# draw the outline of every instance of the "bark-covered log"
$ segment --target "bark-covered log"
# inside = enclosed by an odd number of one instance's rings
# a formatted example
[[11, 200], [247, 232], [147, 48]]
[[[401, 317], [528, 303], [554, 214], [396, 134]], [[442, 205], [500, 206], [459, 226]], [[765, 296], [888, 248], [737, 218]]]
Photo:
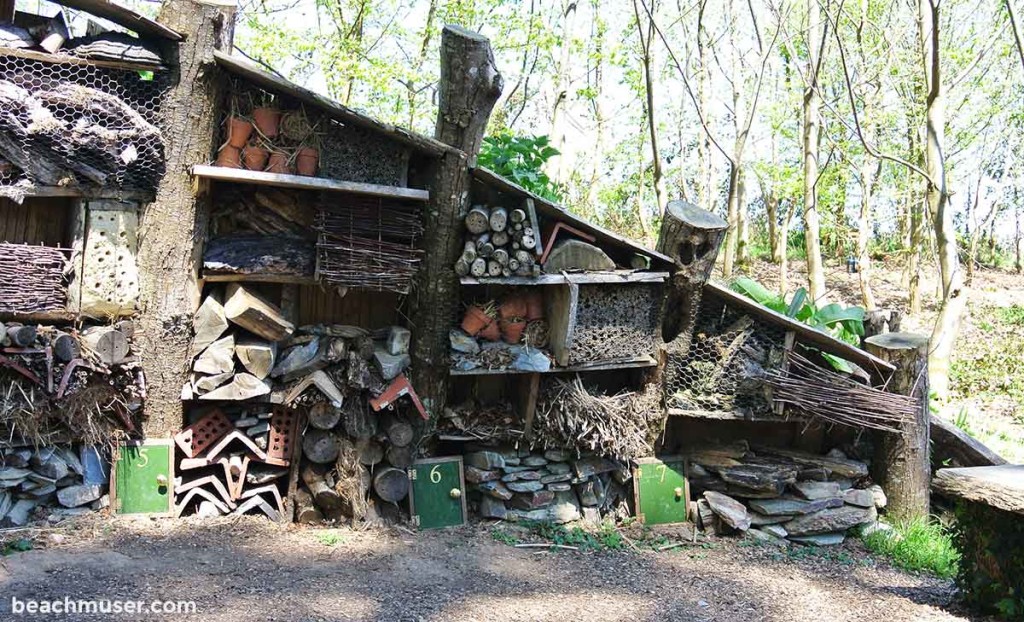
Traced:
[[930, 416], [928, 404], [928, 360], [929, 340], [927, 336], [905, 333], [888, 333], [872, 337], [865, 342], [868, 351], [898, 367], [887, 386], [891, 392], [918, 397], [921, 403], [917, 418], [904, 422], [902, 434], [877, 433], [875, 454], [872, 463], [872, 477], [885, 491], [889, 500], [888, 513], [896, 519], [928, 518], [930, 510]]
[[408, 446], [414, 438], [415, 434], [414, 428], [407, 422], [397, 418], [390, 418], [386, 424], [385, 430], [390, 443], [397, 446]]
[[307, 417], [309, 424], [316, 429], [325, 430], [330, 430], [336, 427], [341, 420], [343, 412], [341, 408], [336, 407], [330, 403], [325, 401], [321, 401], [314, 404], [309, 410]]
[[415, 453], [415, 446], [409, 445], [402, 447], [392, 445], [388, 447], [385, 457], [388, 463], [397, 468], [406, 469], [413, 465]]
[[315, 463], [322, 464], [332, 463], [337, 459], [340, 447], [340, 440], [338, 436], [329, 431], [314, 428], [306, 431], [303, 437], [303, 453], [307, 459]]
[[255, 274], [312, 277], [314, 273], [315, 257], [315, 247], [310, 241], [300, 237], [285, 235], [267, 235], [247, 233], [235, 233], [215, 238], [209, 241], [204, 252], [203, 263], [204, 272], [210, 274]]
[[212, 160], [220, 123], [219, 106], [228, 84], [225, 80], [212, 79], [216, 72], [213, 50], [232, 50], [235, 4], [199, 0], [178, 0], [162, 4], [158, 22], [186, 36], [185, 41], [169, 45], [165, 52], [174, 84], [167, 92], [161, 104], [161, 115], [167, 128], [175, 128], [165, 137], [166, 171], [157, 190], [155, 201], [147, 205], [143, 214], [138, 257], [140, 280], [140, 350], [148, 388], [143, 429], [145, 437], [168, 438], [182, 427], [182, 411], [179, 399], [189, 356], [191, 335], [189, 324], [199, 302], [197, 282], [199, 251], [209, 215], [209, 195], [195, 193], [190, 168], [195, 164]]
[[466, 229], [472, 234], [476, 235], [484, 233], [488, 231], [490, 227], [489, 220], [489, 213], [485, 206], [480, 205], [472, 207], [467, 214], [465, 220]]
[[315, 505], [311, 494], [305, 490], [300, 488], [295, 493], [295, 521], [300, 524], [311, 524], [323, 521], [323, 516], [319, 509]]
[[450, 24], [442, 31], [441, 52], [441, 76], [438, 84], [439, 108], [434, 137], [454, 148], [442, 156], [433, 167], [429, 201], [425, 208], [425, 228], [422, 245], [430, 250], [421, 262], [412, 303], [412, 323], [418, 330], [412, 353], [413, 364], [412, 381], [428, 412], [440, 413], [446, 403], [448, 383], [449, 329], [459, 301], [459, 281], [453, 267], [462, 245], [462, 215], [467, 211], [470, 186], [468, 164], [476, 159], [492, 109], [501, 93], [503, 82], [496, 65], [489, 41], [485, 37]]
[[6, 328], [6, 332], [9, 342], [16, 347], [30, 347], [35, 341], [37, 334], [37, 327], [34, 325], [11, 325]]
[[375, 466], [383, 460], [385, 451], [381, 444], [373, 440], [364, 439], [357, 443], [358, 455], [358, 460], [360, 464], [370, 467]]
[[313, 499], [317, 506], [323, 510], [330, 510], [339, 509], [343, 504], [343, 499], [332, 487], [328, 486], [325, 480], [326, 467], [319, 465], [308, 464], [303, 467], [301, 474], [301, 478], [308, 488]]
[[344, 410], [344, 427], [347, 434], [357, 440], [370, 438], [377, 434], [378, 428], [378, 415], [370, 409], [364, 399], [349, 399], [346, 404]]
[[67, 362], [80, 357], [81, 351], [81, 346], [79, 340], [70, 334], [62, 332], [57, 332], [51, 340], [54, 354], [61, 362]]
[[402, 500], [408, 495], [409, 489], [409, 482], [408, 477], [405, 471], [401, 469], [388, 467], [380, 470], [374, 477], [373, 482], [373, 486], [374, 490], [381, 499], [387, 502], [396, 503]]

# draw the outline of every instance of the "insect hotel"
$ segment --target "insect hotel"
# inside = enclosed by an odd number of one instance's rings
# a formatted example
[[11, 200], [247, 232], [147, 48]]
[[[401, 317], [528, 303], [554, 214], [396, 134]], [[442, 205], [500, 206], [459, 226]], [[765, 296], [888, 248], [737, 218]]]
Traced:
[[[888, 334], [871, 338], [865, 351], [776, 313], [709, 280], [727, 223], [682, 201], [670, 203], [656, 251], [599, 227], [473, 163], [502, 81], [486, 38], [453, 26], [443, 31], [438, 126], [434, 139], [387, 125], [304, 89], [231, 52], [234, 6], [206, 0], [167, 3], [155, 22], [106, 0], [74, 0], [50, 16], [13, 12], [12, 2], [0, 2], [0, 383], [0, 522], [7, 525], [98, 510], [173, 516], [263, 515], [278, 522], [407, 521], [422, 529], [459, 525], [471, 519], [598, 522], [635, 516], [650, 524], [691, 520], [717, 532], [751, 531], [766, 539], [840, 543], [849, 528], [875, 522], [878, 509], [928, 510], [928, 434], [918, 342]], [[854, 374], [831, 370], [828, 357], [847, 360]]]

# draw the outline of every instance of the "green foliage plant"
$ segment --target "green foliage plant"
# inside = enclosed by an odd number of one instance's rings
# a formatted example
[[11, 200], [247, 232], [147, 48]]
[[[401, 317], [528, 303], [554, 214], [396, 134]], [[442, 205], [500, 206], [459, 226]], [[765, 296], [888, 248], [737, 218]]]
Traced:
[[554, 156], [560, 155], [559, 151], [550, 145], [548, 136], [515, 136], [507, 131], [484, 139], [478, 158], [479, 164], [509, 179], [540, 196], [553, 201], [561, 201], [563, 190], [556, 185], [543, 170], [544, 165]]

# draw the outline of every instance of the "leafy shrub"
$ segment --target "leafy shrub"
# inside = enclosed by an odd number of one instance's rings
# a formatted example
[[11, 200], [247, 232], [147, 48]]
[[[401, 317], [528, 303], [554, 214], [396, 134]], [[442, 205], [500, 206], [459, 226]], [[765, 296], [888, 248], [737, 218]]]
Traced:
[[562, 190], [543, 171], [544, 163], [561, 153], [550, 145], [548, 136], [515, 136], [508, 132], [484, 138], [478, 158], [479, 164], [509, 179], [540, 196], [553, 201], [561, 200]]
[[1003, 618], [1011, 620], [1024, 620], [1024, 526], [1020, 515], [981, 504], [963, 501], [958, 504], [956, 512], [958, 526], [954, 533], [956, 546], [962, 556], [957, 580], [968, 604], [990, 613], [998, 612]]
[[890, 558], [895, 565], [903, 569], [928, 572], [942, 578], [951, 578], [957, 574], [960, 555], [954, 546], [952, 534], [940, 524], [926, 519], [917, 519], [912, 521], [897, 523], [892, 531], [877, 530], [863, 537], [863, 541], [867, 548], [877, 554]]

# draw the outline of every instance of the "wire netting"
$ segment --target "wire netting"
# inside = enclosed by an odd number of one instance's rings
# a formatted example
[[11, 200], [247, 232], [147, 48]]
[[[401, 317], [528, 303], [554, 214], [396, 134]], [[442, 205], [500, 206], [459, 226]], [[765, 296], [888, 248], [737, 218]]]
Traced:
[[569, 365], [629, 358], [653, 354], [659, 323], [659, 315], [663, 285], [658, 283], [634, 283], [630, 284], [607, 284], [579, 285], [576, 319], [570, 351]]
[[667, 345], [667, 364], [665, 372], [666, 399], [669, 409], [706, 412], [737, 412], [746, 415], [763, 415], [772, 412], [772, 405], [763, 379], [764, 371], [782, 366], [785, 347], [785, 331], [729, 306], [721, 299], [705, 291], [701, 304], [694, 306], [695, 324], [692, 336], [682, 335]]
[[83, 184], [97, 187], [148, 192], [154, 191], [165, 171], [163, 136], [160, 129], [162, 100], [172, 82], [168, 71], [136, 71], [99, 67], [70, 59], [66, 62], [48, 62], [0, 53], [0, 93], [3, 105], [0, 111], [0, 188]]

